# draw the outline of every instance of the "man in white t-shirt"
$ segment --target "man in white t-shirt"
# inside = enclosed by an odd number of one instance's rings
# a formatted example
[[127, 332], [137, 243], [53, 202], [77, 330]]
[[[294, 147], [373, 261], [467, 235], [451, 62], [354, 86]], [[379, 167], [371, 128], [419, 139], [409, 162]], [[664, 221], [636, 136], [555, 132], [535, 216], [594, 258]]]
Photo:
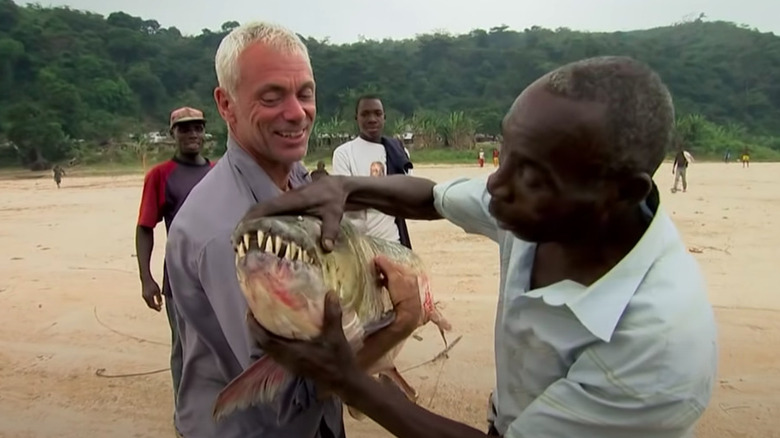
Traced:
[[[359, 136], [339, 146], [334, 150], [332, 159], [333, 175], [382, 177], [392, 173], [401, 173], [408, 174], [412, 166], [405, 146], [397, 140], [382, 135], [385, 122], [385, 114], [382, 102], [377, 96], [367, 95], [359, 98], [356, 105], [356, 119], [359, 130]], [[345, 214], [356, 226], [372, 236], [400, 242], [406, 246], [411, 247], [404, 221], [371, 209], [357, 212], [349, 212]], [[388, 158], [388, 152], [392, 152], [393, 156]], [[392, 162], [403, 160], [403, 163]]]

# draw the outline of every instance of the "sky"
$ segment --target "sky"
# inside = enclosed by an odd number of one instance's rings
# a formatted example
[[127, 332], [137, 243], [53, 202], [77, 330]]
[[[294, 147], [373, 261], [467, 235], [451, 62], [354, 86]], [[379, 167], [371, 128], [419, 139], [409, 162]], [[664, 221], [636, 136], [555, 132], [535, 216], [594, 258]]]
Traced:
[[[722, 20], [743, 24], [780, 35], [780, 1], [776, 0], [470, 0], [390, 0], [383, 3], [358, 0], [72, 0], [39, 0], [40, 6], [65, 6], [107, 15], [117, 10], [146, 19], [155, 19], [164, 27], [175, 26], [186, 35], [199, 34], [204, 27], [217, 31], [225, 21], [244, 22], [258, 20], [278, 22], [305, 36], [320, 39], [328, 38], [332, 43], [349, 43], [360, 39], [411, 38], [418, 34], [443, 30], [455, 34], [465, 33], [477, 28], [487, 29], [503, 25], [517, 31], [536, 25], [548, 28], [568, 27], [573, 30], [596, 31], [609, 31], [643, 29], [668, 25], [704, 13], [707, 20]], [[28, 0], [14, 0], [18, 4], [26, 4]]]

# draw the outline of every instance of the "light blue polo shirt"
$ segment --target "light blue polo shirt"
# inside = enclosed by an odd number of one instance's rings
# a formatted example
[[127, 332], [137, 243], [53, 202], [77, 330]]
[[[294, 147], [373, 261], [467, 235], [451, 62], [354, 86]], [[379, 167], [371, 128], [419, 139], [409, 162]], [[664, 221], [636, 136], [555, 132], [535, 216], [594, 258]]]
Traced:
[[511, 232], [500, 229], [488, 210], [489, 196], [485, 178], [460, 179], [436, 185], [434, 189], [435, 206], [440, 215], [470, 233], [482, 235], [498, 243], [500, 255], [500, 285], [495, 330], [495, 357], [497, 381], [492, 397], [493, 412], [488, 415], [504, 438], [622, 438], [627, 437], [660, 438], [693, 437], [695, 424], [709, 402], [715, 380], [718, 355], [716, 325], [703, 276], [696, 261], [687, 251], [672, 221], [659, 205], [659, 195], [655, 186], [645, 205], [646, 213], [653, 218], [643, 237], [618, 265], [589, 287], [567, 280], [534, 290], [528, 290], [536, 244], [517, 239]]

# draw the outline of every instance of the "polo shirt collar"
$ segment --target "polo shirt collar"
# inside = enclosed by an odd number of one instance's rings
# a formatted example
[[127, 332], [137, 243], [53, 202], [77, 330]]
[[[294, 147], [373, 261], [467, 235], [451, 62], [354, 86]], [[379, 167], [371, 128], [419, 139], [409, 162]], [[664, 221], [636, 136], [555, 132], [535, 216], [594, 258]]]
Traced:
[[604, 276], [588, 287], [573, 281], [567, 280], [542, 288], [530, 291], [525, 295], [532, 298], [542, 298], [546, 304], [555, 306], [566, 305], [574, 314], [583, 326], [595, 336], [608, 343], [629, 302], [656, 261], [674, 244], [679, 244], [679, 236], [673, 223], [660, 205], [660, 199], [657, 187], [653, 183], [653, 189], [642, 206], [645, 213], [653, 217], [643, 236], [626, 256]]
[[[231, 136], [228, 136], [226, 156], [233, 169], [239, 174], [248, 186], [256, 203], [257, 202], [282, 193], [282, 192], [263, 169], [257, 163]], [[289, 183], [292, 189], [298, 187], [309, 182], [308, 173], [302, 163], [298, 162], [293, 168], [289, 177]]]

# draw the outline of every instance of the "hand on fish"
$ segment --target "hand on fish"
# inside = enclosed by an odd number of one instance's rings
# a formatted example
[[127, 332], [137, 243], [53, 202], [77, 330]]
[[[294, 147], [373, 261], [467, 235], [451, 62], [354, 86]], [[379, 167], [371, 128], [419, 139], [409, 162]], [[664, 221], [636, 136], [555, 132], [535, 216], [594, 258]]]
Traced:
[[[291, 340], [280, 337], [263, 328], [249, 312], [247, 318], [250, 333], [267, 355], [294, 374], [314, 380], [328, 390], [338, 394], [340, 389], [344, 387], [348, 379], [361, 373], [354, 354], [344, 334], [342, 323], [342, 311], [337, 293], [330, 290], [326, 296], [322, 330], [320, 336], [310, 341]], [[403, 266], [393, 262], [382, 256], [375, 258], [375, 263], [385, 286], [389, 292], [396, 316], [394, 324], [410, 331], [417, 327], [422, 317], [422, 310], [416, 277]]]
[[349, 193], [344, 186], [343, 181], [339, 176], [323, 176], [316, 183], [306, 184], [293, 190], [286, 192], [284, 196], [279, 196], [252, 207], [247, 214], [245, 218], [268, 216], [282, 212], [311, 215], [322, 219], [321, 246], [326, 253], [332, 251], [339, 233], [340, 222], [345, 211]]

